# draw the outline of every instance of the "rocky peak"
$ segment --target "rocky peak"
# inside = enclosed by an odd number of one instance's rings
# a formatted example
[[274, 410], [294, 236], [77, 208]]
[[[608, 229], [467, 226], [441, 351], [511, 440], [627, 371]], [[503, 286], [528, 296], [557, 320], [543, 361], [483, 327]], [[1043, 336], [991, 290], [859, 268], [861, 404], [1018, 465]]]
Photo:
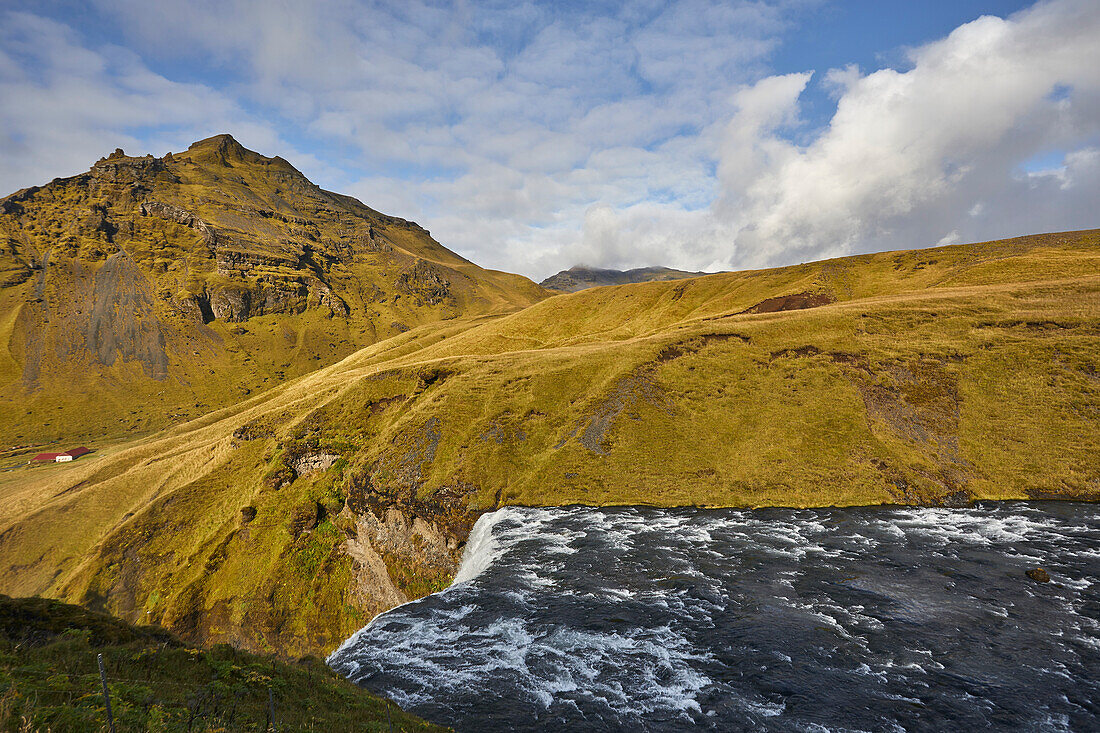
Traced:
[[220, 134], [193, 143], [188, 149], [187, 154], [194, 162], [208, 165], [213, 164], [229, 167], [243, 163], [266, 163], [270, 159], [244, 147], [231, 134]]
[[210, 148], [226, 153], [240, 154], [244, 152], [252, 152], [247, 150], [230, 134], [226, 133], [222, 133], [195, 142], [190, 145], [188, 150], [192, 150]]

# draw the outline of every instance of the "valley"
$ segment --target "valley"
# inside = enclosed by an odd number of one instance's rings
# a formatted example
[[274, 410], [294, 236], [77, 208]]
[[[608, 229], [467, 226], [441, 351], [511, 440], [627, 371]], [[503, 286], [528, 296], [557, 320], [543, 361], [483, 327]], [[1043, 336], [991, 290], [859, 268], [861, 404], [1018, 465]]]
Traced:
[[[591, 289], [552, 297], [528, 280], [479, 269], [436, 247], [421, 231], [324, 193], [325, 207], [348, 206], [359, 214], [339, 214], [390, 247], [394, 263], [363, 270], [378, 252], [333, 255], [327, 271], [311, 269], [302, 239], [296, 267], [256, 258], [246, 276], [217, 272], [243, 260], [205, 254], [204, 277], [155, 302], [166, 354], [180, 354], [179, 338], [205, 339], [218, 347], [158, 363], [136, 321], [103, 320], [102, 352], [86, 347], [81, 378], [49, 346], [33, 390], [24, 379], [32, 351], [22, 335], [56, 333], [26, 301], [36, 275], [0, 291], [22, 304], [11, 317], [5, 444], [98, 434], [97, 452], [72, 463], [0, 472], [0, 593], [54, 597], [171, 630], [190, 643], [223, 643], [284, 656], [328, 653], [378, 613], [449, 586], [471, 528], [480, 515], [504, 506], [809, 507], [881, 505], [964, 506], [981, 499], [1100, 499], [1100, 231], [1093, 230], [849, 257], [789, 267]], [[155, 414], [133, 431], [112, 424], [162, 390], [182, 404], [206, 394], [202, 414]], [[194, 226], [135, 212], [136, 218], [201, 251], [203, 233]], [[121, 250], [87, 267], [84, 281], [105, 282], [113, 261], [136, 278], [137, 259]], [[309, 359], [264, 381], [261, 360], [293, 360], [292, 353]], [[289, 277], [301, 288], [292, 305], [269, 294]], [[362, 296], [371, 272], [389, 273], [373, 300]], [[220, 233], [231, 220], [189, 203]], [[199, 142], [192, 159], [215, 154], [227, 141]], [[105, 308], [116, 316], [147, 303], [135, 295], [132, 306]], [[48, 415], [50, 428], [36, 433], [24, 426]], [[248, 283], [248, 299], [233, 299], [240, 276]], [[276, 227], [311, 227], [262, 215]], [[176, 305], [195, 298], [192, 321]], [[45, 388], [69, 379], [63, 398]], [[256, 233], [252, 252], [271, 245]]]

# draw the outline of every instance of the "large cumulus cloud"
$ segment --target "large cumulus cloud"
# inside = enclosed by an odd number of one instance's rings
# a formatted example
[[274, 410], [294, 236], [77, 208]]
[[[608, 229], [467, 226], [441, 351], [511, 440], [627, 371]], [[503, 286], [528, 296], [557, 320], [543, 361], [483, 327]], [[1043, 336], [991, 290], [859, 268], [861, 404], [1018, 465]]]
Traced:
[[[730, 230], [730, 264], [769, 264], [890, 247], [907, 247], [1097, 225], [1097, 147], [1100, 129], [1100, 5], [1090, 2], [1045, 3], [1009, 19], [983, 17], [956, 29], [948, 37], [912, 51], [909, 71], [885, 69], [864, 76], [851, 69], [829, 73], [840, 92], [836, 112], [826, 130], [804, 147], [787, 142], [777, 130], [797, 112], [799, 88], [806, 77], [768, 78], [739, 93], [740, 110], [729, 124], [721, 156], [722, 193], [712, 211]], [[1028, 162], [1051, 151], [1062, 156], [1050, 171], [1028, 170]]]

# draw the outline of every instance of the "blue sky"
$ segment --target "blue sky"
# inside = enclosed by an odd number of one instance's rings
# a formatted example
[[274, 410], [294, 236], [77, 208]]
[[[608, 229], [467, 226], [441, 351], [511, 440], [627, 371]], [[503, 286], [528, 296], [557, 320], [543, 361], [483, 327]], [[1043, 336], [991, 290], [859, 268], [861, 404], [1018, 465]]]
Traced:
[[161, 154], [215, 133], [230, 132], [250, 148], [289, 159], [317, 183], [428, 227], [443, 244], [482, 264], [539, 278], [577, 263], [614, 267], [665, 265], [696, 270], [769, 266], [853, 253], [1100, 225], [1100, 28], [1100, 4], [1093, 0], [912, 2], [793, 0], [596, 3], [477, 2], [332, 2], [75, 0], [63, 2], [8, 2], [0, 11], [0, 187], [5, 192], [78, 172], [115, 147]]

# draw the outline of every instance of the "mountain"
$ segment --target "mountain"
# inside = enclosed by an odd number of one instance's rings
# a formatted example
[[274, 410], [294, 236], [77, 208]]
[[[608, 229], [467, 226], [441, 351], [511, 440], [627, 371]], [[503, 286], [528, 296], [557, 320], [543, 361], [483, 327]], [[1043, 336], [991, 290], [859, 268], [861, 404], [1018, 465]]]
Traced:
[[18, 468], [0, 474], [0, 593], [56, 597], [165, 626], [192, 643], [222, 642], [289, 655], [329, 651], [380, 611], [448, 585], [474, 521], [484, 512], [506, 505], [809, 506], [898, 504], [959, 505], [982, 499], [1100, 499], [1100, 229], [844, 258], [789, 267], [589, 290], [549, 298], [516, 312], [435, 321], [371, 345], [336, 363], [145, 439], [119, 443], [72, 463]]
[[539, 284], [544, 288], [560, 292], [570, 293], [593, 287], [639, 283], [643, 282], [677, 280], [698, 277], [708, 274], [704, 272], [690, 272], [661, 267], [650, 267], [633, 269], [625, 271], [592, 268], [578, 265], [566, 270], [562, 271], [544, 280]]
[[236, 402], [248, 395], [335, 362], [368, 345], [426, 323], [518, 309], [546, 297], [547, 293], [523, 277], [482, 269], [441, 246], [416, 224], [375, 211], [352, 198], [320, 189], [282, 158], [269, 158], [246, 149], [229, 135], [218, 135], [162, 158], [126, 156], [120, 149], [95, 163], [88, 172], [17, 192], [0, 201], [0, 405], [0, 440], [6, 445], [83, 441], [146, 433]]

